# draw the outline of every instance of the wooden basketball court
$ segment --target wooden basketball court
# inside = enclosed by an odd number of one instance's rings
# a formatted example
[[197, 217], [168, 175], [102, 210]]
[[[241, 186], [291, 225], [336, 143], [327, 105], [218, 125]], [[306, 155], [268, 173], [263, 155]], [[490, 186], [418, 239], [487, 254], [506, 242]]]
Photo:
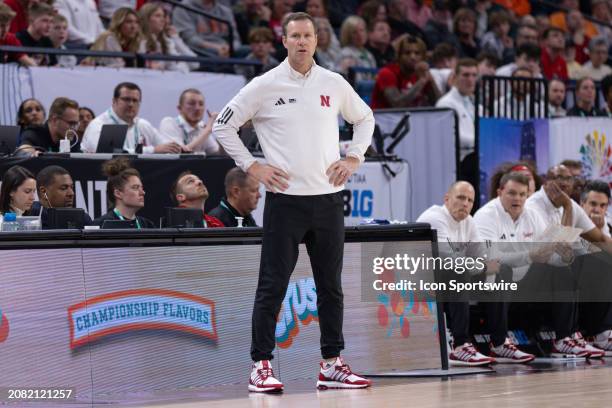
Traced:
[[317, 406], [322, 407], [420, 407], [452, 408], [497, 407], [509, 406], [518, 407], [599, 407], [608, 405], [612, 397], [612, 362], [605, 361], [554, 363], [546, 361], [527, 365], [514, 366], [498, 365], [494, 367], [496, 373], [461, 376], [443, 379], [437, 378], [376, 378], [373, 388], [362, 390], [333, 390], [319, 391], [315, 389], [313, 380], [301, 380], [285, 384], [285, 393], [278, 395], [267, 395], [248, 393], [245, 384], [167, 392], [161, 391], [147, 395], [126, 395], [122, 401], [107, 402], [116, 407], [187, 408], [216, 407], [225, 408], [242, 407], [267, 408], [281, 407], [296, 408]]

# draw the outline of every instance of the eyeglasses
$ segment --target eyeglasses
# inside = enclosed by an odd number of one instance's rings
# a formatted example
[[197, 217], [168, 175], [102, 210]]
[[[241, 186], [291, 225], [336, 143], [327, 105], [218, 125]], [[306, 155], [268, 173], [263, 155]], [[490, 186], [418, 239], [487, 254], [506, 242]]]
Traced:
[[140, 104], [141, 101], [139, 99], [126, 97], [119, 97], [118, 99], [127, 104]]
[[57, 118], [67, 124], [70, 129], [76, 129], [79, 127], [80, 121], [68, 121], [63, 118], [58, 116]]

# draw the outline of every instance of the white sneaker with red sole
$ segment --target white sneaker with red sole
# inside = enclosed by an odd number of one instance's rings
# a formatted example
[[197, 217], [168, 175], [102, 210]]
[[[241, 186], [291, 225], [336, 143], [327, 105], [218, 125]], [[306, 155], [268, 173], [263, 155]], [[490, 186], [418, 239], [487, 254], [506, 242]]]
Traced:
[[580, 332], [576, 332], [572, 335], [572, 339], [581, 347], [582, 347], [589, 352], [588, 358], [593, 359], [603, 358], [605, 354], [605, 351], [590, 344], [586, 342], [584, 338]]
[[516, 347], [508, 338], [502, 345], [495, 347], [491, 343], [490, 348], [490, 357], [494, 358], [496, 363], [527, 363], [533, 361], [535, 358], [535, 356], [531, 354], [523, 352]]
[[495, 362], [495, 358], [488, 357], [478, 352], [475, 348], [471, 343], [466, 343], [461, 346], [455, 348], [449, 355], [448, 359], [450, 365], [455, 366], [479, 366], [488, 365]]
[[589, 351], [579, 345], [570, 337], [566, 337], [564, 338], [553, 342], [553, 347], [551, 353], [551, 357], [558, 358], [574, 358], [578, 357], [582, 358], [586, 358], [590, 355]]
[[320, 362], [320, 369], [319, 378], [317, 382], [317, 388], [322, 390], [330, 388], [356, 389], [369, 387], [372, 383], [372, 381], [353, 373], [350, 368], [341, 357], [337, 357], [333, 364], [329, 364], [324, 361]]
[[605, 356], [612, 356], [612, 330], [607, 330], [595, 336], [592, 345], [605, 352]]
[[252, 392], [262, 392], [266, 393], [281, 392], [283, 391], [283, 384], [275, 378], [272, 368], [268, 360], [263, 360], [253, 363], [248, 388]]

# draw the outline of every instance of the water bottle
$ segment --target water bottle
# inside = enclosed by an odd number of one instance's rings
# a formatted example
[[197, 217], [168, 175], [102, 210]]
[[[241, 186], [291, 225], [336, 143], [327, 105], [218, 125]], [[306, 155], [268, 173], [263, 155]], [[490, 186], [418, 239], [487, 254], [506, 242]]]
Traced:
[[235, 218], [237, 222], [237, 227], [243, 227], [243, 223], [244, 217], [240, 217], [236, 216]]
[[8, 212], [4, 214], [4, 219], [2, 225], [2, 231], [5, 232], [18, 231], [19, 229], [19, 225], [16, 219], [16, 214], [11, 212]]

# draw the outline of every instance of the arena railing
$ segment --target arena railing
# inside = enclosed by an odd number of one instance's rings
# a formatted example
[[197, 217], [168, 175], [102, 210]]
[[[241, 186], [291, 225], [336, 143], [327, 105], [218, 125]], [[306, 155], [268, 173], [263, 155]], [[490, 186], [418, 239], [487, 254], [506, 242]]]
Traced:
[[534, 78], [483, 76], [477, 85], [475, 102], [477, 106], [481, 106], [476, 113], [476, 125], [479, 117], [505, 118], [519, 120], [524, 120], [548, 117], [548, 82], [544, 79]]
[[218, 68], [220, 66], [246, 65], [253, 66], [260, 70], [262, 66], [261, 62], [239, 58], [198, 57], [178, 55], [152, 54], [145, 54], [125, 52], [97, 51], [77, 49], [63, 49], [32, 47], [0, 46], [0, 60], [2, 60], [3, 53], [16, 53], [52, 55], [73, 55], [78, 57], [109, 58], [122, 58], [137, 62], [137, 66], [144, 67], [144, 61], [151, 60], [158, 60], [182, 62], [196, 62], [205, 68], [210, 67]]

